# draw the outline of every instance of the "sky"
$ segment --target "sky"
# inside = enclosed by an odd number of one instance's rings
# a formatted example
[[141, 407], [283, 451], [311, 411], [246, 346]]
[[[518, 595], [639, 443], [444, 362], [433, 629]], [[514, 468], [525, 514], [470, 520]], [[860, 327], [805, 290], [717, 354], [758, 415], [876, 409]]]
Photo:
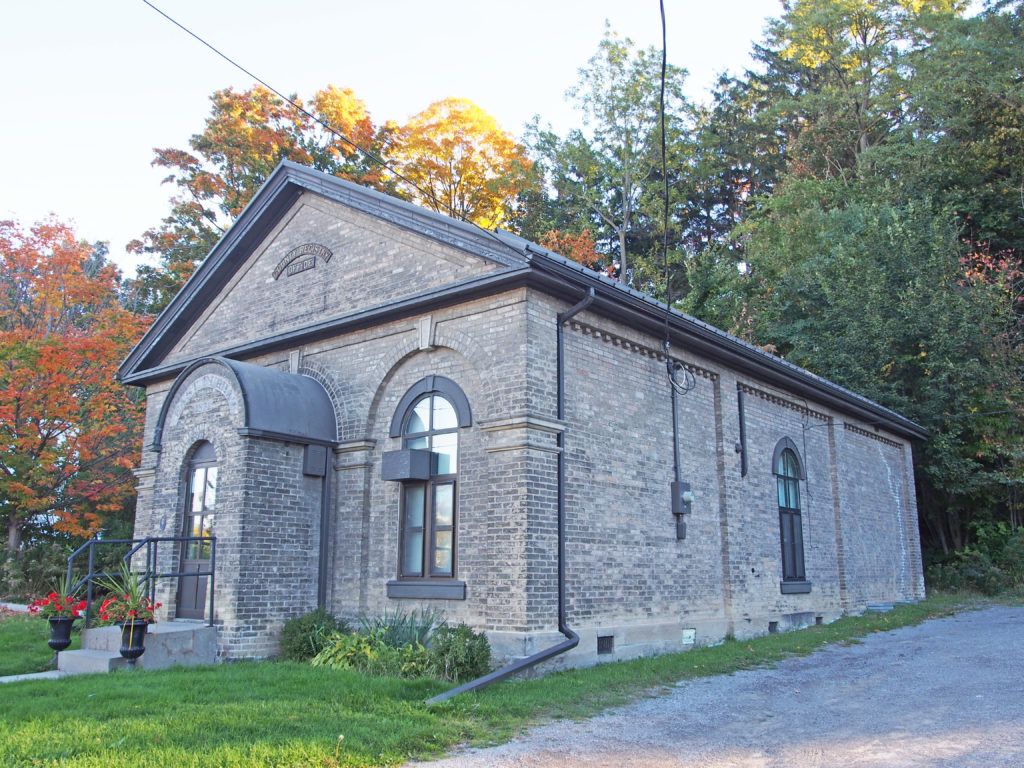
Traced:
[[[139, 260], [124, 250], [127, 243], [158, 223], [168, 212], [173, 185], [161, 183], [165, 173], [151, 166], [154, 148], [188, 148], [188, 137], [202, 131], [213, 91], [224, 88], [249, 89], [254, 82], [140, 0], [6, 0], [0, 8], [0, 71], [6, 96], [0, 123], [0, 219], [15, 219], [25, 228], [52, 213], [73, 225], [81, 239], [109, 242], [110, 257], [130, 276]], [[308, 98], [328, 84], [352, 89], [367, 105], [374, 123], [403, 122], [435, 101], [453, 95], [475, 101], [517, 137], [536, 114], [560, 134], [581, 123], [564, 94], [597, 48], [606, 24], [641, 47], [662, 45], [659, 0], [374, 0], [150, 0], [159, 8], [278, 90]], [[751, 65], [751, 45], [761, 40], [767, 18], [781, 15], [781, 0], [665, 0], [668, 62], [689, 70], [688, 96], [703, 101], [720, 72], [738, 74]]]

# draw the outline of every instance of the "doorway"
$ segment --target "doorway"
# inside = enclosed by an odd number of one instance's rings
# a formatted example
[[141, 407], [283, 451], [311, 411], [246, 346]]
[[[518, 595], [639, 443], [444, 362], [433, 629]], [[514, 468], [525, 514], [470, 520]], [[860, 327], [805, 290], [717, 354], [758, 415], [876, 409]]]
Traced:
[[189, 463], [185, 506], [183, 536], [195, 538], [183, 543], [180, 571], [186, 575], [180, 576], [176, 605], [176, 618], [203, 619], [208, 601], [208, 590], [212, 543], [216, 503], [218, 470], [216, 456], [212, 444], [205, 442], [200, 444]]

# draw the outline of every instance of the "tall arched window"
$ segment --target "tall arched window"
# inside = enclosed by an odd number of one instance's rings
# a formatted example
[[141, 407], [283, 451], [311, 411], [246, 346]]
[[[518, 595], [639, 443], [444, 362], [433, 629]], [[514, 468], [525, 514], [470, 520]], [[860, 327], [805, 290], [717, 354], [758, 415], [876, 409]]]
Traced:
[[400, 459], [404, 470], [397, 475], [385, 470], [385, 479], [401, 480], [401, 497], [398, 564], [398, 582], [388, 583], [388, 595], [394, 597], [438, 597], [460, 599], [465, 596], [465, 585], [455, 581], [457, 574], [457, 522], [459, 467], [459, 429], [471, 424], [469, 404], [462, 390], [451, 380], [438, 376], [429, 376], [416, 383], [403, 397], [392, 420], [391, 436], [402, 438], [402, 450], [392, 453]]
[[782, 589], [784, 593], [809, 591], [805, 572], [800, 490], [800, 482], [804, 475], [795, 444], [785, 437], [776, 448], [773, 460], [773, 470], [777, 480], [777, 485], [783, 577]]
[[439, 394], [429, 394], [420, 398], [409, 412], [403, 430], [404, 448], [431, 451], [431, 478], [423, 482], [406, 482], [403, 487], [400, 572], [401, 577], [453, 577], [455, 573], [455, 518], [458, 463], [458, 424], [455, 409], [447, 399]]

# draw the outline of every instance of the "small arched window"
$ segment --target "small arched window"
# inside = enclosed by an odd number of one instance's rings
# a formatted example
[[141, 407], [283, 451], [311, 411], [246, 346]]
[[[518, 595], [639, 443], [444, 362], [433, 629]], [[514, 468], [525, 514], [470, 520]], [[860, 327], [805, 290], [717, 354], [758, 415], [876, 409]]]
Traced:
[[800, 491], [800, 482], [803, 477], [803, 469], [794, 443], [785, 437], [777, 446], [773, 459], [773, 471], [776, 477], [779, 515], [782, 560], [783, 592], [809, 591], [801, 588], [793, 588], [797, 584], [802, 585], [806, 583]]

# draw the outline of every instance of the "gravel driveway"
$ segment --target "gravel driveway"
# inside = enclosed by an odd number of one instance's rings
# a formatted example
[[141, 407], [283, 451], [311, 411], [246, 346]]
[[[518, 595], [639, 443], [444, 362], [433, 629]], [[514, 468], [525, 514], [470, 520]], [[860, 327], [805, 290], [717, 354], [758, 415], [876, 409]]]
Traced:
[[1021, 768], [1024, 764], [1024, 608], [999, 606], [867, 637], [862, 644], [829, 647], [806, 657], [787, 660], [776, 667], [681, 683], [670, 694], [639, 702], [584, 722], [559, 722], [539, 727], [504, 746], [463, 752], [428, 764], [431, 768], [532, 768], [545, 766], [753, 768], [866, 767], [878, 768], [975, 766], [987, 768]]

